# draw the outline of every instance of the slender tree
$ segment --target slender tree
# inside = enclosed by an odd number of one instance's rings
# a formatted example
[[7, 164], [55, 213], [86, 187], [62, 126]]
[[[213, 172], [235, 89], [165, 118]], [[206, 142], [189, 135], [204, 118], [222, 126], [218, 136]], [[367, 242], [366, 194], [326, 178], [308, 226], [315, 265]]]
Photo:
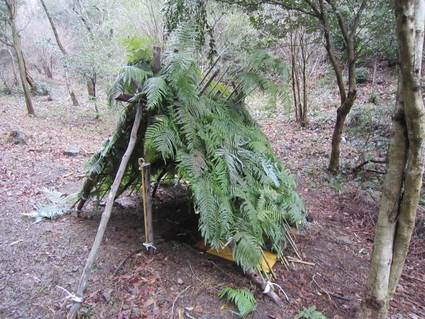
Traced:
[[12, 34], [13, 44], [16, 54], [18, 63], [18, 67], [20, 76], [25, 98], [28, 114], [35, 115], [35, 112], [32, 103], [31, 97], [30, 90], [27, 83], [28, 76], [25, 64], [24, 56], [22, 50], [21, 42], [18, 30], [16, 25], [17, 5], [17, 0], [5, 0], [6, 7], [8, 12], [8, 22], [10, 26]]
[[[366, 8], [367, 0], [356, 1], [352, 0], [344, 4], [334, 0], [232, 0], [218, 0], [226, 3], [239, 5], [248, 9], [249, 13], [261, 11], [263, 5], [272, 5], [282, 9], [296, 13], [300, 19], [297, 23], [302, 24], [307, 23], [312, 27], [316, 26], [323, 33], [324, 39], [324, 45], [335, 74], [340, 97], [340, 105], [337, 111], [336, 120], [332, 137], [332, 148], [329, 165], [329, 168], [332, 172], [338, 170], [340, 165], [340, 150], [343, 130], [346, 118], [355, 102], [357, 96], [356, 67], [358, 47], [358, 41], [357, 37], [362, 16]], [[344, 80], [343, 68], [334, 45], [335, 37], [342, 42], [347, 66], [348, 81]], [[282, 21], [275, 21], [275, 25], [281, 25]]]
[[[48, 19], [54, 35], [57, 44], [64, 57], [65, 58], [66, 58], [68, 54], [61, 41], [55, 24], [53, 19], [50, 14], [44, 0], [40, 0], [40, 1]], [[75, 106], [79, 105], [79, 103], [75, 93], [73, 89], [72, 90], [71, 82], [69, 78], [69, 75], [68, 68], [65, 61], [64, 68], [64, 72], [66, 83], [67, 89], [73, 104]]]
[[397, 287], [405, 261], [415, 223], [416, 213], [420, 195], [425, 157], [424, 139], [425, 135], [425, 114], [421, 86], [421, 67], [423, 48], [425, 13], [425, 0], [396, 0], [395, 5], [396, 26], [399, 48], [399, 81], [398, 94], [395, 113], [393, 119], [393, 134], [390, 145], [388, 160], [388, 170], [386, 175], [380, 209], [375, 233], [374, 248], [368, 280], [358, 317], [362, 319], [386, 319], [388, 307]]

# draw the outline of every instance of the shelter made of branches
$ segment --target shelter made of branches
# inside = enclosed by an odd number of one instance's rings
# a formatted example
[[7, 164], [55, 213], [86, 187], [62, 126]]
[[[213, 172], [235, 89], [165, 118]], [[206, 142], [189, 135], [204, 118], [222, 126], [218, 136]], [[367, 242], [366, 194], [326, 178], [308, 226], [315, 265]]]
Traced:
[[129, 52], [128, 65], [123, 67], [110, 92], [111, 104], [116, 104], [116, 99], [126, 100], [114, 134], [90, 160], [86, 179], [80, 194], [78, 209], [82, 209], [87, 200], [94, 197], [103, 197], [110, 189], [128, 143], [137, 107], [141, 105], [143, 109], [142, 121], [137, 133], [137, 141], [118, 189], [117, 197], [127, 188], [140, 188], [140, 175], [138, 159], [142, 158], [151, 164], [153, 176], [168, 175], [184, 181], [189, 185], [195, 213], [199, 215], [199, 230], [206, 243], [218, 249], [230, 243], [234, 259], [244, 270], [257, 269], [265, 249], [273, 251], [282, 256], [285, 241], [291, 241], [287, 232], [288, 224], [300, 225], [303, 218], [303, 204], [297, 192], [293, 178], [275, 155], [269, 142], [260, 127], [245, 108], [243, 101], [247, 93], [252, 91], [254, 84], [261, 83], [257, 69], [277, 62], [265, 54], [246, 72], [227, 85], [217, 80], [218, 71], [214, 72], [214, 66], [204, 76], [193, 58], [193, 37], [190, 32], [180, 31], [159, 62], [153, 63], [151, 50], [144, 47], [135, 39], [125, 43]]

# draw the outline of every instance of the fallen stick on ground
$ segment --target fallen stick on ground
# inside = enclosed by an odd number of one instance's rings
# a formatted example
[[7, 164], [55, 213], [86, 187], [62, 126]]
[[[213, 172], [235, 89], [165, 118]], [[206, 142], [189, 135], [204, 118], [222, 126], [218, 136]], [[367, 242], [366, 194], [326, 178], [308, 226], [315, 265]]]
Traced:
[[115, 276], [118, 272], [123, 266], [126, 261], [134, 255], [144, 250], [146, 250], [146, 247], [142, 247], [132, 252], [126, 257], [121, 261], [114, 272]]
[[287, 258], [289, 262], [291, 262], [303, 264], [313, 266], [315, 266], [315, 263], [309, 262], [304, 261], [293, 257], [289, 257], [289, 255]]
[[180, 296], [190, 288], [191, 288], [191, 285], [189, 285], [189, 286], [184, 289], [184, 290], [180, 292], [174, 300], [172, 305], [171, 312], [171, 317], [169, 318], [173, 318], [174, 310], [174, 308], [175, 304]]

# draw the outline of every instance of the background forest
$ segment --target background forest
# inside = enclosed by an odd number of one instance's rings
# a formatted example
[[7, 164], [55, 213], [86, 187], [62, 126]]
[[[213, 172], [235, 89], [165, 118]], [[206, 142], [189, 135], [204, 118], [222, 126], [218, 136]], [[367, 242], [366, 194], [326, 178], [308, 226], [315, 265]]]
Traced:
[[[158, 253], [153, 257], [140, 253], [133, 255], [120, 271], [115, 267], [132, 251], [137, 250], [143, 231], [139, 194], [130, 192], [117, 201], [102, 250], [91, 272], [93, 279], [85, 295], [82, 316], [89, 318], [228, 318], [245, 313], [238, 297], [223, 298], [228, 287], [252, 293], [256, 301], [256, 309], [247, 318], [355, 318], [386, 317], [389, 303], [389, 318], [425, 318], [425, 306], [420, 296], [424, 294], [425, 218], [423, 206], [425, 193], [419, 192], [417, 214], [413, 216], [411, 247], [402, 249], [407, 257], [396, 293], [391, 278], [384, 305], [372, 305], [373, 311], [367, 314], [365, 300], [376, 293], [368, 273], [373, 251], [375, 228], [383, 190], [395, 112], [400, 106], [398, 79], [398, 47], [394, 9], [388, 1], [296, 1], [104, 0], [0, 0], [0, 148], [0, 201], [3, 205], [0, 230], [1, 261], [0, 274], [0, 318], [64, 318], [70, 307], [65, 291], [74, 291], [98, 224], [102, 207], [93, 205], [84, 220], [68, 214], [58, 219], [36, 224], [23, 214], [50, 198], [66, 207], [62, 195], [78, 191], [85, 173], [84, 165], [112, 132], [124, 109], [113, 101], [118, 75], [140, 57], [139, 48], [159, 47], [164, 51], [173, 46], [173, 32], [190, 20], [196, 27], [196, 46], [190, 49], [202, 75], [215, 70], [214, 80], [204, 93], [219, 98], [239, 89], [250, 114], [260, 125], [276, 155], [294, 176], [300, 196], [305, 203], [305, 219], [301, 232], [291, 231], [299, 251], [288, 249], [287, 267], [277, 264], [273, 281], [285, 291], [274, 290], [284, 300], [290, 297], [283, 307], [274, 304], [244, 278], [237, 266], [193, 249], [191, 245], [197, 229], [196, 222], [187, 217], [188, 195], [164, 182], [154, 202], [154, 214], [158, 213]], [[407, 189], [401, 180], [400, 190]]]

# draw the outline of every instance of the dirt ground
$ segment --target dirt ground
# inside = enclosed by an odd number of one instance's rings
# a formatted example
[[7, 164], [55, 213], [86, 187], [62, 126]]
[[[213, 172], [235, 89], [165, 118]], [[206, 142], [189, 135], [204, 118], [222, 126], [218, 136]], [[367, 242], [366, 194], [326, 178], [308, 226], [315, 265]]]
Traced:
[[[193, 243], [197, 240], [196, 222], [188, 212], [188, 201], [184, 195], [167, 187], [162, 188], [154, 204], [156, 243], [157, 253], [151, 256], [142, 251], [131, 256], [117, 272], [116, 270], [121, 261], [140, 248], [143, 240], [143, 220], [140, 207], [140, 198], [134, 194], [121, 198], [115, 208], [89, 282], [84, 301], [83, 318], [236, 318], [234, 306], [217, 297], [218, 291], [226, 286], [249, 289], [256, 295], [257, 309], [246, 318], [292, 318], [304, 307], [314, 306], [330, 319], [352, 318], [362, 296], [372, 249], [374, 221], [379, 207], [379, 187], [382, 177], [372, 172], [358, 172], [348, 171], [339, 179], [331, 179], [325, 169], [330, 146], [332, 120], [313, 122], [305, 129], [278, 116], [259, 120], [278, 154], [295, 176], [300, 192], [312, 221], [304, 231], [294, 235], [304, 263], [292, 262], [289, 271], [280, 263], [275, 266], [275, 282], [283, 288], [290, 300], [279, 308], [259, 292], [234, 264], [193, 248]], [[34, 105], [37, 114], [35, 118], [26, 115], [23, 97], [17, 96], [0, 96], [0, 318], [64, 318], [71, 304], [64, 289], [71, 292], [75, 291], [101, 216], [92, 211], [87, 212], [88, 218], [80, 218], [70, 213], [58, 219], [37, 223], [22, 214], [31, 211], [36, 204], [45, 201], [41, 188], [48, 187], [68, 194], [79, 190], [84, 172], [84, 164], [113, 130], [115, 115], [103, 108], [100, 121], [94, 120], [92, 106], [76, 107], [69, 106], [62, 87], [56, 85], [52, 94], [53, 101], [48, 101], [46, 97], [36, 97]], [[425, 214], [422, 208], [418, 212], [418, 223], [402, 278], [394, 300], [391, 305], [391, 318], [425, 318], [425, 241]], [[25, 133], [26, 144], [14, 144], [9, 135], [13, 130]], [[71, 157], [62, 152], [70, 147], [82, 149], [79, 155]], [[351, 155], [346, 146], [342, 161], [348, 161]], [[364, 187], [371, 180], [376, 184], [374, 188]], [[328, 109], [331, 119], [335, 110]], [[288, 250], [288, 255], [294, 257], [294, 253]]]

